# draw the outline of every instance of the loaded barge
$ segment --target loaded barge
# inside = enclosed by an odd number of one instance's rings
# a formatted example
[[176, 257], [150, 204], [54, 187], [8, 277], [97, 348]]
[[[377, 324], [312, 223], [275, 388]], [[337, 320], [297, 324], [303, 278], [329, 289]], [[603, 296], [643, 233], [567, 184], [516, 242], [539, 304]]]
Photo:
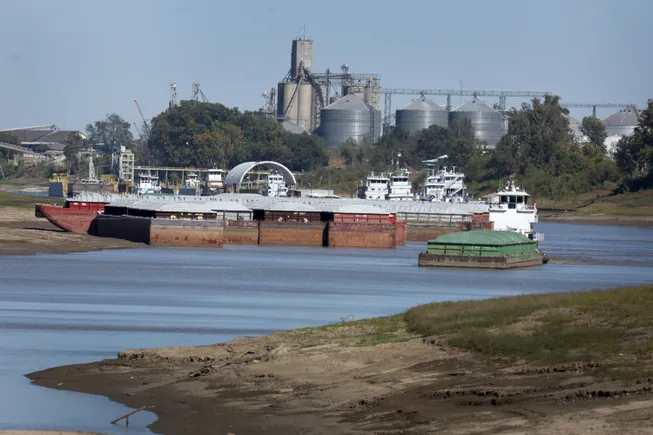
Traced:
[[538, 241], [543, 239], [543, 234], [534, 232], [534, 224], [538, 222], [537, 209], [535, 204], [529, 204], [530, 194], [515, 185], [514, 181], [509, 180], [503, 189], [491, 196], [489, 203], [489, 215], [494, 227], [494, 231], [473, 231], [453, 233], [440, 236], [428, 242], [427, 251], [419, 254], [418, 265], [425, 267], [464, 267], [504, 269], [540, 265], [547, 262], [546, 254], [538, 249]]
[[306, 204], [301, 207], [286, 203], [273, 204], [266, 210], [251, 210], [238, 203], [217, 201], [211, 202], [156, 202], [151, 200], [131, 202], [123, 200], [107, 204], [102, 212], [94, 217], [88, 233], [100, 237], [111, 237], [158, 246], [221, 247], [225, 244], [244, 244], [277, 246], [338, 247], [391, 249], [406, 241], [396, 239], [406, 233], [396, 229], [405, 227], [396, 221], [396, 215], [375, 207], [366, 208], [346, 206], [332, 212], [322, 212]]
[[517, 232], [509, 231], [470, 231], [444, 235], [428, 242], [427, 252], [419, 254], [419, 266], [430, 267], [456, 267], [504, 269], [540, 265], [544, 263], [544, 254], [537, 249], [537, 242]]

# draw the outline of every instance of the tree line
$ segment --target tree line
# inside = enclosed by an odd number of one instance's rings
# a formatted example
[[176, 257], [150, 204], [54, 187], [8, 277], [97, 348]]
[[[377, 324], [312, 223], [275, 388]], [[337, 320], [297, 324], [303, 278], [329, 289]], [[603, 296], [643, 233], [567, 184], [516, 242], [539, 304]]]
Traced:
[[[543, 99], [536, 98], [508, 112], [508, 132], [494, 149], [487, 149], [477, 137], [470, 120], [458, 120], [448, 127], [433, 126], [411, 135], [400, 128], [390, 129], [375, 144], [368, 140], [349, 141], [336, 150], [327, 151], [321, 138], [315, 135], [288, 133], [277, 121], [257, 112], [244, 112], [220, 104], [186, 101], [163, 112], [142, 128], [143, 136], [138, 139], [133, 138], [130, 124], [115, 113], [86, 126], [87, 140], [74, 134], [67, 139], [65, 152], [69, 172], [82, 173], [85, 167], [76, 159], [79, 151], [92, 145], [103, 154], [97, 164], [103, 173], [117, 172], [117, 162], [114, 157], [122, 146], [134, 149], [138, 164], [204, 168], [213, 167], [228, 169], [244, 161], [274, 160], [282, 162], [292, 170], [303, 173], [301, 183], [314, 187], [331, 187], [343, 192], [354, 192], [370, 171], [392, 171], [396, 163], [413, 169], [415, 187], [426, 175], [420, 169], [422, 161], [445, 155], [449, 156], [442, 164], [458, 167], [467, 174], [470, 192], [484, 193], [498, 187], [509, 175], [516, 175], [529, 191], [540, 196], [559, 197], [600, 189], [621, 192], [653, 187], [653, 104], [649, 99], [648, 106], [640, 114], [638, 126], [632, 136], [623, 138], [617, 143], [614, 155], [607, 155], [605, 144], [606, 134], [604, 124], [594, 116], [583, 118], [581, 126], [583, 141], [570, 130], [568, 110], [560, 105], [559, 96], [548, 96]], [[3, 140], [16, 143], [15, 138], [5, 135]]]
[[[630, 191], [653, 187], [653, 103], [649, 100], [647, 108], [640, 114], [639, 123], [633, 135], [619, 140], [613, 153], [608, 153], [605, 144], [607, 136], [603, 121], [593, 116], [584, 117], [580, 129], [583, 137], [577, 137], [570, 127], [568, 110], [560, 105], [559, 96], [548, 96], [543, 99], [536, 98], [508, 112], [508, 132], [493, 149], [488, 149], [476, 137], [472, 124], [467, 120], [458, 120], [448, 128], [433, 126], [411, 135], [397, 127], [386, 134], [375, 144], [348, 142], [340, 150], [341, 165], [330, 171], [332, 183], [353, 192], [368, 170], [392, 170], [391, 163], [399, 158], [401, 164], [419, 171], [414, 186], [422, 181], [427, 172], [419, 170], [422, 161], [447, 154], [448, 158], [441, 163], [460, 168], [468, 178], [470, 192], [478, 194], [490, 192], [500, 186], [508, 176], [516, 176], [532, 194], [554, 198], [559, 198], [595, 190]], [[318, 176], [324, 179], [324, 170], [319, 170]]]

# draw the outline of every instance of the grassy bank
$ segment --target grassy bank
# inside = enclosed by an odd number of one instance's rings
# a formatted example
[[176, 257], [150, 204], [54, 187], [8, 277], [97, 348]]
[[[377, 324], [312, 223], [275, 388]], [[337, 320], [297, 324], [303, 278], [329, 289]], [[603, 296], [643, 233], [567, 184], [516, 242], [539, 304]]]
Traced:
[[307, 348], [327, 345], [364, 346], [404, 341], [420, 337], [435, 337], [455, 349], [472, 352], [482, 357], [506, 359], [513, 362], [540, 365], [553, 365], [574, 362], [597, 362], [606, 376], [617, 378], [651, 377], [653, 373], [653, 284], [621, 288], [611, 290], [530, 295], [473, 301], [435, 303], [418, 306], [401, 315], [351, 322], [344, 322], [317, 328], [306, 328], [283, 333], [287, 340], [297, 346]]
[[540, 208], [540, 216], [544, 217], [558, 214], [561, 210], [565, 210], [565, 215], [574, 216], [581, 218], [595, 217], [613, 217], [618, 218], [629, 217], [640, 218], [653, 216], [653, 189], [638, 192], [615, 195], [610, 195], [610, 191], [602, 191], [579, 195], [573, 198], [562, 200], [556, 200], [538, 199], [538, 208]]
[[36, 196], [15, 194], [7, 192], [0, 191], [0, 207], [33, 208], [36, 203], [44, 202], [51, 203], [64, 204], [65, 200], [58, 198], [51, 198]]
[[651, 359], [653, 355], [653, 284], [603, 291], [543, 294], [475, 301], [423, 305], [409, 310], [405, 317], [409, 330], [426, 336], [443, 334], [451, 346], [488, 356], [521, 359], [531, 363], [554, 364], [576, 361], [599, 361], [619, 365], [622, 370], [650, 370], [653, 366]]

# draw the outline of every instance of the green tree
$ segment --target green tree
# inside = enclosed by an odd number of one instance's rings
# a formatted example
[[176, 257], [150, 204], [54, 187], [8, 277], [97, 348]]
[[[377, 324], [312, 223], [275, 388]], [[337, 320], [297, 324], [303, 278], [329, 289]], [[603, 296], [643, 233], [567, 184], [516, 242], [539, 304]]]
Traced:
[[601, 127], [592, 119], [585, 120], [585, 128], [596, 143], [582, 148], [575, 141], [569, 129], [568, 111], [560, 106], [558, 96], [547, 96], [541, 101], [536, 98], [529, 104], [523, 104], [521, 109], [512, 109], [509, 113], [509, 131], [492, 151], [488, 166], [495, 178], [503, 178], [510, 174], [518, 174], [532, 193], [553, 197], [561, 197], [603, 186], [607, 182], [617, 181], [614, 163], [605, 161], [601, 138]]
[[547, 95], [542, 102], [537, 98], [533, 99], [530, 105], [523, 104], [521, 110], [513, 109], [509, 112], [509, 132], [502, 140], [510, 141], [512, 147], [516, 147], [519, 158], [529, 162], [538, 167], [542, 167], [548, 164], [557, 151], [570, 147], [573, 142], [573, 137], [569, 129], [568, 111], [560, 106], [558, 96]]
[[399, 127], [396, 127], [387, 132], [379, 139], [377, 143], [370, 147], [369, 158], [369, 163], [373, 166], [388, 166], [397, 159], [397, 155], [401, 154], [402, 158], [402, 162], [409, 166], [413, 166], [419, 164], [418, 158], [415, 153], [416, 139], [410, 135], [407, 131]]
[[449, 166], [456, 166], [464, 169], [472, 155], [480, 151], [480, 143], [476, 138], [473, 126], [469, 120], [455, 121], [450, 128], [446, 128], [434, 125], [417, 133], [416, 137], [415, 153], [418, 161], [432, 159], [442, 155], [447, 155], [448, 157], [445, 163]]
[[649, 188], [653, 186], [653, 100], [648, 100], [648, 105], [646, 109], [640, 113], [638, 124], [633, 134], [629, 137], [622, 137], [616, 146], [615, 157], [618, 166], [624, 177], [626, 185], [632, 190], [638, 190], [642, 188]]
[[66, 160], [66, 168], [69, 175], [74, 171], [78, 170], [78, 154], [82, 149], [84, 142], [80, 134], [76, 132], [71, 132], [68, 136], [65, 142], [64, 153]]
[[594, 116], [587, 116], [582, 119], [581, 126], [581, 132], [587, 137], [589, 142], [584, 148], [584, 153], [587, 155], [596, 157], [598, 153], [605, 155], [606, 151], [605, 142], [607, 136], [604, 124], [600, 119]]
[[148, 145], [153, 160], [158, 163], [176, 166], [189, 166], [206, 167], [217, 165], [228, 168], [248, 160], [260, 161], [265, 160], [274, 160], [285, 164], [293, 170], [311, 170], [314, 166], [325, 163], [326, 157], [321, 138], [305, 135], [293, 135], [285, 131], [277, 121], [257, 112], [240, 112], [236, 109], [230, 109], [220, 104], [191, 101], [182, 101], [180, 105], [159, 115], [152, 120], [151, 136]]
[[105, 154], [113, 154], [119, 151], [121, 146], [129, 147], [133, 146], [133, 136], [130, 129], [132, 125], [116, 114], [114, 113], [108, 115], [104, 118], [86, 126], [86, 131], [88, 135], [90, 143], [97, 145], [103, 145]]
[[324, 166], [328, 165], [328, 157], [323, 139], [319, 136], [306, 134], [288, 134], [287, 140], [287, 144], [291, 154], [291, 159], [288, 163], [288, 167], [292, 170], [301, 171], [306, 171], [318, 166]]
[[350, 139], [340, 146], [339, 153], [346, 165], [350, 166], [357, 163], [359, 164], [364, 161], [364, 154], [361, 145], [354, 140]]

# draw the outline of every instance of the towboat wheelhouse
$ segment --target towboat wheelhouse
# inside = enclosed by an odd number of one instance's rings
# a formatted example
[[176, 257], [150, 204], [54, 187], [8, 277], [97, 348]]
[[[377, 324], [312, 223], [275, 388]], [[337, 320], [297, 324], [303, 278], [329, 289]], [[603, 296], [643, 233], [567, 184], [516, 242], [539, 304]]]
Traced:
[[501, 231], [513, 231], [518, 232], [534, 240], [542, 240], [543, 236], [541, 233], [535, 233], [533, 229], [534, 224], [538, 222], [537, 208], [535, 203], [531, 204], [531, 197], [526, 191], [515, 185], [514, 179], [506, 182], [505, 187], [492, 196], [489, 201], [489, 207], [490, 221], [492, 221], [494, 226], [494, 230]]

